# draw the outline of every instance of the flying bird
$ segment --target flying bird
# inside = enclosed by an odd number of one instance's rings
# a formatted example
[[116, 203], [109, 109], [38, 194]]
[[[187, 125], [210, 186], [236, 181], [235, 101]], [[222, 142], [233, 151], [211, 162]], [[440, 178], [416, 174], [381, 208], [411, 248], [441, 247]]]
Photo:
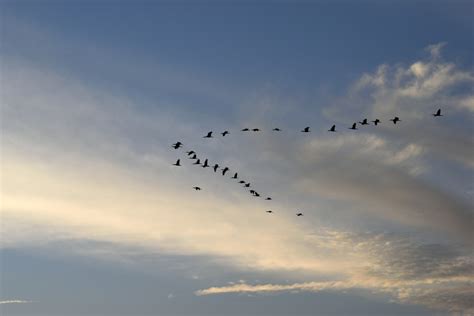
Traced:
[[192, 163], [195, 165], [199, 165], [200, 163], [200, 159], [197, 159], [196, 162]]
[[249, 128], [245, 128], [240, 131], [249, 131]]
[[212, 138], [212, 133], [214, 132], [211, 131], [209, 132], [208, 132], [206, 136], [202, 137], [205, 138]]
[[272, 198], [270, 197], [268, 197], [264, 200], [272, 200]]
[[278, 128], [274, 128], [273, 131], [280, 131], [282, 130]]
[[236, 179], [238, 178], [238, 173], [235, 173], [233, 177], [231, 178]]
[[265, 212], [267, 213], [273, 213], [273, 211], [269, 210], [267, 211]]
[[230, 168], [226, 167], [222, 169], [222, 175], [225, 175], [226, 172], [230, 170], [228, 169]]
[[372, 121], [376, 127], [380, 122], [380, 120], [378, 119], [374, 119], [376, 120]]
[[392, 119], [390, 119], [391, 122], [392, 120], [394, 124], [395, 124], [400, 121], [402, 120], [398, 119], [400, 118], [396, 116]]
[[328, 131], [332, 132], [336, 132], [336, 125], [333, 125]]
[[241, 184], [244, 184], [245, 182], [246, 181], [242, 180], [238, 182]]
[[254, 196], [259, 197], [260, 197], [260, 194], [259, 193], [255, 191], [254, 194]]
[[303, 213], [297, 213], [296, 216], [299, 216], [297, 217], [302, 216], [303, 216]]
[[189, 158], [191, 159], [197, 159], [197, 155], [195, 154], [191, 157]]
[[369, 125], [369, 124], [366, 118], [365, 119], [364, 118], [362, 122], [358, 122], [362, 125]]
[[351, 127], [348, 129], [357, 130], [357, 128], [356, 127], [357, 123], [353, 123], [352, 127]]
[[195, 152], [191, 150], [192, 151], [188, 151], [186, 152], [188, 156], [195, 154]]
[[182, 143], [178, 141], [179, 142], [177, 142], [171, 146], [174, 148], [175, 149], [181, 148], [183, 144]]
[[202, 167], [205, 168], [209, 167], [208, 163], [208, 159], [205, 159], [205, 161]]
[[227, 135], [228, 134], [230, 133], [226, 130], [227, 131], [222, 132], [221, 134], [223, 137]]
[[436, 113], [432, 114], [434, 117], [438, 117], [443, 116], [441, 113], [441, 109], [438, 109]]
[[250, 187], [250, 183], [247, 183], [243, 186], [246, 187], [248, 187], [246, 188]]
[[306, 133], [310, 132], [310, 127], [306, 127], [300, 132], [305, 132]]
[[253, 195], [254, 193], [255, 195], [255, 191], [252, 189], [248, 191]]
[[180, 159], [179, 159], [176, 161], [177, 162], [172, 165], [176, 166], [181, 166], [180, 163]]
[[216, 163], [213, 167], [214, 172], [216, 172], [219, 167], [218, 163], [217, 165]]
[[197, 186], [193, 187], [193, 189], [195, 189], [197, 191], [201, 190], [201, 188]]
[[252, 129], [252, 131], [256, 132], [261, 130], [257, 128], [253, 128], [255, 129]]

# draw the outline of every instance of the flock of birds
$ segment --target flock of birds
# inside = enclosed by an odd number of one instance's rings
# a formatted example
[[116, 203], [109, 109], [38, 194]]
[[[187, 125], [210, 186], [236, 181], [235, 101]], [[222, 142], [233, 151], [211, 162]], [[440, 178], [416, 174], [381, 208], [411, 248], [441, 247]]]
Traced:
[[[208, 159], [206, 159], [202, 162], [195, 151], [191, 150], [186, 152], [188, 159], [193, 160], [193, 165], [198, 165], [204, 168], [211, 168], [216, 174], [221, 166], [217, 163], [212, 166], [209, 163]], [[255, 197], [261, 197], [261, 194], [252, 188], [251, 187], [251, 183], [239, 178], [238, 172], [235, 172], [231, 178], [238, 181], [244, 188], [248, 189], [250, 194]], [[353, 123], [348, 129], [357, 130], [357, 124], [364, 125], [370, 125], [368, 119], [363, 119], [362, 121]], [[262, 131], [258, 128], [244, 128], [240, 131], [245, 132], [251, 131], [256, 132]], [[183, 147], [183, 143], [179, 141], [172, 145], [172, 148], [179, 149]], [[230, 170], [229, 166], [220, 169], [222, 176], [225, 176]], [[390, 120], [395, 125], [402, 120], [396, 116]], [[214, 131], [210, 131], [202, 138], [213, 138]], [[435, 113], [431, 114], [435, 117], [439, 117], [443, 116], [439, 108]], [[181, 159], [177, 159], [173, 166], [181, 167]], [[332, 125], [328, 132], [337, 132], [336, 125]], [[378, 119], [370, 121], [376, 126], [382, 122]], [[310, 127], [306, 127], [300, 132], [307, 133], [311, 132]], [[226, 130], [220, 133], [223, 137], [231, 133]], [[299, 217], [304, 215], [301, 211], [294, 214]], [[198, 191], [202, 188], [198, 186], [194, 186], [193, 189]], [[273, 128], [272, 131], [279, 132], [281, 128]], [[267, 196], [264, 200], [271, 201], [271, 197]], [[270, 214], [274, 213], [271, 209], [265, 212]]]

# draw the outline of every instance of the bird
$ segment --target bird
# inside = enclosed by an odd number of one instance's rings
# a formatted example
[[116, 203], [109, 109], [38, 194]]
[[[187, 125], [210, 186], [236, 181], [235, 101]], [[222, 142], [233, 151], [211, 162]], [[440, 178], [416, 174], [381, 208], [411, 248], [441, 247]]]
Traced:
[[356, 127], [357, 123], [353, 123], [352, 127], [351, 127], [348, 129], [357, 130], [357, 128]]
[[188, 156], [195, 154], [195, 152], [191, 150], [192, 151], [188, 151], [186, 152]]
[[374, 119], [376, 120], [372, 121], [376, 127], [380, 122], [380, 120], [378, 119]]
[[211, 131], [209, 132], [208, 132], [206, 136], [202, 137], [205, 138], [212, 138], [212, 133], [214, 132]]
[[205, 168], [209, 167], [208, 163], [208, 159], [205, 159], [205, 161], [202, 167]]
[[238, 178], [238, 173], [235, 173], [233, 177], [231, 178], [236, 179]]
[[255, 195], [255, 191], [252, 189], [248, 191], [253, 195], [254, 193]]
[[216, 172], [219, 167], [218, 163], [217, 165], [216, 163], [213, 167], [214, 172]]
[[177, 142], [171, 146], [175, 149], [179, 149], [178, 148], [182, 147], [183, 144], [182, 143], [178, 141], [179, 142]]
[[305, 132], [306, 133], [310, 132], [310, 127], [306, 127], [300, 132]]
[[432, 114], [434, 117], [444, 116], [441, 114], [441, 109], [438, 109], [436, 113]]
[[366, 118], [365, 119], [364, 118], [362, 122], [358, 122], [362, 125], [369, 125], [369, 124]]
[[281, 129], [279, 128], [274, 128], [273, 131], [281, 131]]
[[245, 128], [240, 131], [249, 131], [249, 129], [247, 128]]
[[328, 131], [332, 132], [336, 132], [336, 125], [333, 125]]
[[256, 132], [261, 130], [257, 128], [253, 128], [255, 129], [252, 129], [252, 131]]
[[299, 216], [297, 217], [302, 216], [303, 216], [303, 213], [297, 213], [296, 216]]
[[230, 168], [226, 167], [222, 169], [222, 175], [225, 175], [226, 172], [230, 170], [228, 169]]
[[245, 182], [246, 181], [242, 180], [238, 182], [241, 184], [244, 184]]
[[264, 200], [272, 200], [272, 198], [270, 197], [268, 197]]
[[398, 119], [400, 118], [396, 116], [392, 119], [390, 119], [391, 122], [392, 120], [394, 124], [395, 124], [400, 121], [402, 120]]
[[193, 187], [193, 189], [195, 189], [197, 191], [201, 190], [201, 188], [197, 186]]
[[225, 131], [221, 133], [223, 137], [227, 135], [228, 134], [230, 133], [226, 130], [227, 131]]
[[196, 162], [192, 163], [195, 165], [199, 165], [200, 163], [200, 159], [197, 159]]
[[250, 183], [247, 183], [243, 186], [246, 187], [250, 187]]
[[269, 210], [267, 211], [265, 212], [267, 213], [273, 213], [273, 211]]
[[179, 159], [176, 161], [177, 162], [172, 165], [176, 166], [181, 166], [180, 163], [180, 159]]
[[260, 194], [259, 193], [255, 191], [254, 194], [254, 196], [259, 197], [260, 197]]
[[197, 155], [195, 154], [191, 157], [189, 158], [191, 159], [197, 159]]

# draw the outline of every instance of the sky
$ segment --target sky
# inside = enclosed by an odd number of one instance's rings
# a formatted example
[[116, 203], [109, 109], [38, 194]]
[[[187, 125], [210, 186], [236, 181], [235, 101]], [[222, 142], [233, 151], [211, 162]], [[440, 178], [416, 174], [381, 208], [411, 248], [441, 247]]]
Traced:
[[[1, 202], [0, 315], [143, 315], [183, 316], [198, 315], [248, 316], [287, 315], [474, 315], [474, 133], [473, 1], [465, 1], [163, 1], [4, 1], [0, 1]], [[186, 152], [194, 149], [200, 158], [231, 168], [227, 176], [193, 165]], [[235, 172], [263, 196], [256, 198], [229, 176]], [[347, 128], [365, 118], [381, 120], [381, 124]], [[241, 132], [241, 128], [259, 128], [261, 132]], [[178, 150], [170, 146], [178, 140], [185, 145]], [[396, 116], [402, 120], [396, 125], [388, 120]], [[441, 107], [443, 117], [432, 116]], [[213, 139], [202, 137], [213, 130]], [[327, 131], [335, 123], [337, 133]], [[171, 166], [179, 158], [182, 167]], [[311, 133], [300, 132], [309, 125]]]

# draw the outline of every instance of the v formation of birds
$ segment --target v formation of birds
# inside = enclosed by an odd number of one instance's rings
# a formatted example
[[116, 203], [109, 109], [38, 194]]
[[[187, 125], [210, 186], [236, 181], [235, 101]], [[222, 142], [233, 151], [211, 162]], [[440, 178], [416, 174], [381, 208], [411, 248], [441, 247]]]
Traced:
[[[203, 163], [198, 157], [196, 151], [191, 150], [186, 152], [188, 158], [194, 161], [193, 165], [199, 165], [203, 168], [211, 168], [216, 174], [219, 170], [224, 177], [228, 171], [230, 173], [230, 168], [226, 167], [219, 169], [221, 166], [219, 164], [209, 165], [208, 159], [205, 159]], [[247, 189], [251, 187], [251, 183], [240, 179], [237, 172], [232, 172], [233, 175], [229, 178], [240, 180], [237, 182]], [[361, 121], [355, 122], [347, 129], [358, 130], [357, 125], [370, 125], [368, 119], [364, 119]], [[240, 132], [259, 132], [260, 128], [255, 128], [251, 129], [247, 128], [243, 128]], [[172, 145], [172, 148], [177, 149], [181, 148], [184, 146], [182, 142], [178, 141]], [[260, 197], [262, 195], [252, 188], [248, 192], [255, 197]], [[389, 120], [395, 125], [403, 120], [396, 116]], [[440, 108], [435, 113], [431, 114], [435, 117], [443, 116]], [[213, 138], [213, 131], [209, 131], [203, 138]], [[376, 126], [382, 123], [377, 117], [377, 119], [370, 121]], [[310, 127], [306, 127], [300, 131], [303, 133], [307, 133], [311, 132]], [[332, 125], [328, 132], [337, 132], [336, 125]], [[220, 133], [221, 137], [231, 134], [227, 129], [224, 132]], [[177, 159], [173, 166], [181, 166], [181, 159]], [[298, 211], [294, 214], [299, 217], [304, 215], [302, 212]], [[201, 191], [201, 187], [195, 186], [192, 188], [197, 191]], [[272, 131], [279, 132], [281, 128], [273, 128]], [[272, 197], [266, 197], [265, 201], [271, 201]], [[267, 210], [266, 213], [271, 214], [275, 213], [271, 210]]]

